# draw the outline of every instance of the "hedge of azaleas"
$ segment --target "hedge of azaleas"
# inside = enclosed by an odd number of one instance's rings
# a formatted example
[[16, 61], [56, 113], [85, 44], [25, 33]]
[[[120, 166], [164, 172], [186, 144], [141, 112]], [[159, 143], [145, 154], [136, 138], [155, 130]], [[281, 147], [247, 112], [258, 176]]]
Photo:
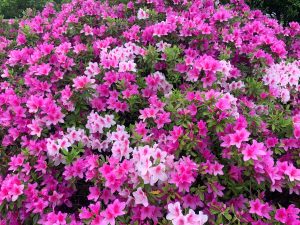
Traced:
[[0, 224], [40, 224], [44, 225], [81, 224], [103, 225], [148, 224], [172, 225], [233, 224], [273, 225], [280, 224], [299, 225], [300, 200], [300, 92], [300, 24], [293, 22], [287, 28], [258, 11], [253, 11], [241, 0], [233, 0], [227, 5], [221, 5], [211, 0], [162, 0], [114, 1], [74, 0], [57, 10], [49, 3], [42, 12], [33, 17], [1, 24], [0, 45], [1, 82], [0, 87], [0, 135], [1, 139], [0, 160]]

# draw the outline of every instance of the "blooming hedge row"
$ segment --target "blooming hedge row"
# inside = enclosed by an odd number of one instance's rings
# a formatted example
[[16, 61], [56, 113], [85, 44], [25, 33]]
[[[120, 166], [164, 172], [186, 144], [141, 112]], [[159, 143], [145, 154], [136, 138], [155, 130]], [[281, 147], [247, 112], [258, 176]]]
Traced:
[[251, 224], [255, 225], [280, 224], [299, 225], [300, 159], [299, 155], [300, 141], [299, 81], [300, 75], [300, 24], [293, 22], [287, 27], [282, 27], [276, 20], [268, 18], [259, 11], [253, 11], [241, 0], [232, 0], [230, 4], [220, 5], [211, 0], [162, 0], [114, 1], [74, 0], [63, 5], [60, 11], [55, 11], [53, 4], [48, 4], [41, 13], [32, 18], [2, 24], [0, 34], [0, 57], [1, 71], [0, 94], [0, 134], [2, 142], [0, 153], [0, 224], [41, 224], [46, 225], [72, 224], [113, 225], [138, 224], [183, 225], [221, 224]]

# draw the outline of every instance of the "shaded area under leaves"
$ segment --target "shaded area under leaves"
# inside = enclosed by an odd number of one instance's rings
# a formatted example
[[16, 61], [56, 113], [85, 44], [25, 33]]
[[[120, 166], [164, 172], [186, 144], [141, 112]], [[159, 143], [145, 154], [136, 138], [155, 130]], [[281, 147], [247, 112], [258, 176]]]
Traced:
[[283, 189], [282, 193], [281, 193], [277, 191], [274, 192], [268, 191], [265, 192], [265, 201], [270, 203], [273, 204], [278, 204], [286, 208], [290, 205], [293, 204], [297, 207], [300, 207], [300, 196], [294, 193], [293, 194], [289, 194], [289, 190], [287, 189]]
[[76, 182], [76, 191], [69, 200], [71, 201], [72, 205], [72, 207], [68, 207], [66, 204], [56, 207], [56, 210], [65, 213], [71, 213], [78, 212], [78, 211], [80, 208], [89, 206], [90, 202], [87, 198], [87, 197], [89, 194], [89, 187], [93, 186], [91, 182], [86, 182], [82, 179]]

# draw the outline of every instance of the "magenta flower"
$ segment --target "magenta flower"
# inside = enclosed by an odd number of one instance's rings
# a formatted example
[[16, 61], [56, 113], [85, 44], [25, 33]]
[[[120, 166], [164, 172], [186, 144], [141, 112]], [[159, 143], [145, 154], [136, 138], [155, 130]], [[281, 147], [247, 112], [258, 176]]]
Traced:
[[273, 207], [270, 207], [268, 203], [263, 204], [259, 199], [257, 199], [249, 202], [250, 204], [250, 210], [249, 212], [253, 214], [257, 214], [258, 215], [266, 218], [269, 219], [271, 218], [269, 214], [271, 212], [272, 208]]
[[90, 194], [87, 196], [88, 200], [92, 200], [96, 202], [99, 198], [101, 193], [100, 192], [99, 188], [97, 187], [91, 187], [89, 188]]
[[217, 108], [222, 111], [227, 110], [231, 108], [231, 105], [229, 100], [225, 98], [220, 98], [216, 103], [216, 108]]
[[119, 216], [123, 215], [126, 213], [123, 211], [125, 208], [125, 204], [124, 202], [120, 202], [117, 198], [113, 203], [108, 205], [107, 209], [99, 214], [103, 217], [103, 221], [102, 224], [108, 224], [115, 225], [115, 219]]
[[91, 85], [95, 83], [95, 80], [90, 78], [86, 76], [78, 76], [80, 77], [76, 77], [73, 81], [73, 87], [78, 90], [81, 89], [86, 88]]
[[234, 133], [229, 135], [230, 139], [230, 144], [231, 146], [234, 145], [238, 148], [240, 148], [243, 141], [244, 142], [245, 142], [249, 140], [250, 133], [245, 129], [240, 129], [242, 130], [238, 130]]
[[294, 180], [300, 181], [300, 169], [295, 168], [293, 165], [289, 165], [289, 166], [285, 172], [286, 176], [287, 174], [291, 182], [292, 181], [296, 181]]
[[287, 220], [288, 214], [287, 216], [287, 212], [285, 208], [281, 208], [277, 210], [276, 211], [275, 218], [276, 220], [285, 224]]
[[259, 157], [266, 155], [266, 149], [263, 143], [259, 143], [255, 140], [254, 139], [252, 145], [247, 144], [242, 150], [243, 158], [244, 161], [247, 161], [251, 159], [256, 160], [258, 160], [258, 156]]

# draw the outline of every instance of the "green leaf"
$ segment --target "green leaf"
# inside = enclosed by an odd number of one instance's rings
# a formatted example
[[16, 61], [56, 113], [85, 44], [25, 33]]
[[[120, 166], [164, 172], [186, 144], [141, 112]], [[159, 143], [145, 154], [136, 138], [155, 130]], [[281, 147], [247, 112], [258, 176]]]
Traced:
[[39, 219], [39, 215], [37, 214], [36, 213], [33, 217], [33, 224], [37, 224], [37, 223]]
[[211, 209], [210, 212], [214, 215], [215, 215], [220, 213], [220, 211], [213, 209]]
[[232, 217], [227, 211], [223, 214], [225, 218], [229, 221], [231, 221]]
[[223, 218], [222, 214], [218, 214], [216, 222], [218, 224], [222, 224], [223, 222]]

